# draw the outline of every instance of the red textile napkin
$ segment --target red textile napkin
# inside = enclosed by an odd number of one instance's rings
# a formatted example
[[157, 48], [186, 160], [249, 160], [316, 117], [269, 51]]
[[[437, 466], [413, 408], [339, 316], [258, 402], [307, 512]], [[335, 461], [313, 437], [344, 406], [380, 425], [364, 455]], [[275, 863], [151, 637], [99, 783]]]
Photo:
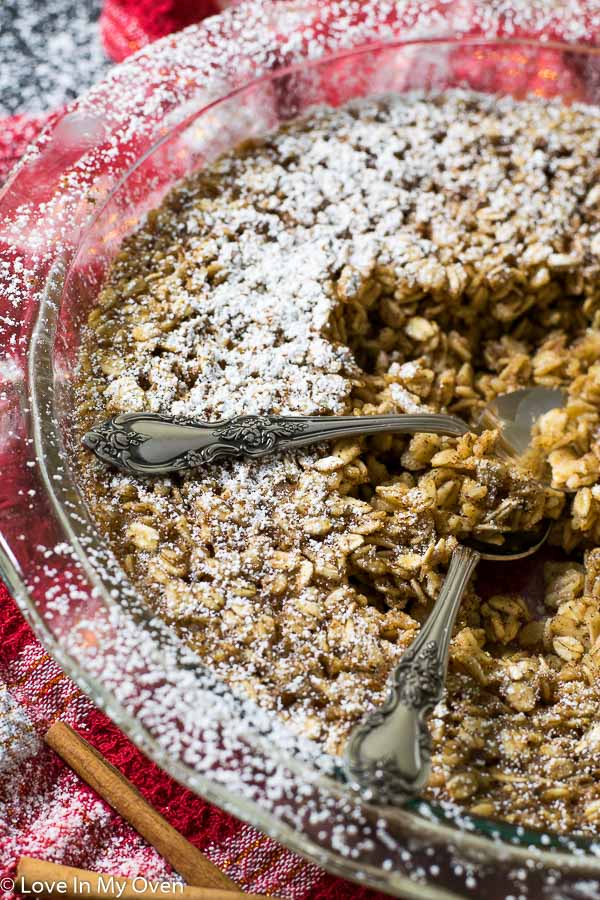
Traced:
[[227, 0], [105, 0], [100, 20], [102, 38], [106, 51], [112, 59], [119, 62], [149, 42], [165, 35], [179, 30], [217, 12], [225, 7], [233, 4]]
[[[43, 743], [42, 737], [46, 729], [59, 718], [78, 730], [133, 782], [162, 815], [245, 890], [301, 900], [375, 900], [384, 896], [332, 877], [244, 823], [238, 821], [179, 785], [141, 754], [125, 735], [80, 692], [35, 638], [4, 586], [0, 583], [0, 898], [14, 898], [11, 882], [19, 855], [30, 855], [96, 871], [160, 879], [174, 877], [169, 865], [89, 788]], [[203, 0], [106, 0], [99, 25], [107, 53], [118, 62], [150, 41], [213, 14], [228, 3]], [[0, 123], [0, 183], [48, 118], [17, 116]]]

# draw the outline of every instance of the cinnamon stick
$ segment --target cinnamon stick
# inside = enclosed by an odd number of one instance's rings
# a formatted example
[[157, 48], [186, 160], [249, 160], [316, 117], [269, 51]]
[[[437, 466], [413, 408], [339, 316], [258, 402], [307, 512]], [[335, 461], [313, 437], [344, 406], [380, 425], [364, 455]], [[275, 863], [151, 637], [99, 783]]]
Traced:
[[142, 796], [134, 786], [93, 747], [65, 723], [58, 721], [46, 732], [45, 741], [66, 763], [164, 857], [189, 885], [238, 892], [238, 886], [215, 866], [164, 819]]
[[21, 857], [18, 864], [14, 890], [35, 896], [58, 897], [68, 900], [108, 900], [113, 897], [122, 900], [135, 900], [149, 897], [176, 900], [266, 900], [265, 896], [245, 894], [236, 889], [231, 891], [221, 888], [207, 888], [166, 881], [154, 881], [140, 877], [132, 879], [106, 874], [99, 874], [86, 870], [53, 863], [30, 857]]

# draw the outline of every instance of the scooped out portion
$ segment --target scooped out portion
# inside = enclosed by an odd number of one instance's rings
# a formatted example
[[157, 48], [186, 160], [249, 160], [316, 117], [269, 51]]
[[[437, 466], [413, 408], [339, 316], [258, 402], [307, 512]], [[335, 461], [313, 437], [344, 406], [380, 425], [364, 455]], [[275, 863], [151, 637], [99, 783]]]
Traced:
[[518, 587], [470, 586], [456, 623], [446, 698], [433, 715], [435, 754], [428, 796], [459, 802], [475, 812], [542, 829], [596, 831], [600, 822], [600, 491], [600, 202], [598, 140], [600, 113], [592, 108], [456, 92], [392, 95], [316, 111], [230, 153], [178, 186], [123, 245], [90, 318], [80, 361], [77, 433], [116, 413], [145, 410], [218, 419], [237, 414], [367, 414], [423, 411], [450, 412], [475, 424], [484, 405], [500, 394], [535, 384], [566, 391], [566, 404], [543, 415], [534, 440], [552, 472], [549, 486], [501, 453], [495, 429], [454, 439], [423, 434], [350, 440], [256, 461], [240, 461], [152, 480], [133, 480], [81, 451], [81, 482], [94, 516], [129, 576], [152, 607], [228, 682], [337, 755], [353, 726], [386, 696], [386, 679], [433, 606], [457, 542], [474, 538], [499, 546], [510, 532], [534, 530], [544, 518], [552, 520], [553, 557], [544, 566], [545, 596], [536, 604]]

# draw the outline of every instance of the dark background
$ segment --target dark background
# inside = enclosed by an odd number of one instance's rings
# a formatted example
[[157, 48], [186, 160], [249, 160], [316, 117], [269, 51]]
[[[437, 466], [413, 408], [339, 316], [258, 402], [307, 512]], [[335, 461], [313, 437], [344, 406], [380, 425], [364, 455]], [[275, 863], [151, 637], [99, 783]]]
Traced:
[[97, 22], [100, 12], [101, 0], [0, 0], [0, 118], [18, 113], [37, 114], [59, 106], [75, 97], [104, 75], [110, 64], [102, 48]]

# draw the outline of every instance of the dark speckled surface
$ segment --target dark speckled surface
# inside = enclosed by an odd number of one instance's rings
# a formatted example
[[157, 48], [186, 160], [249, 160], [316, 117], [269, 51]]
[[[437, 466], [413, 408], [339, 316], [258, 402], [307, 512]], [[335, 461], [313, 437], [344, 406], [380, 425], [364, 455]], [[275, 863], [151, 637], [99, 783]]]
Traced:
[[101, 45], [98, 26], [101, 0], [0, 0], [0, 117], [21, 113], [37, 114], [61, 105], [75, 97], [104, 75], [110, 64]]

